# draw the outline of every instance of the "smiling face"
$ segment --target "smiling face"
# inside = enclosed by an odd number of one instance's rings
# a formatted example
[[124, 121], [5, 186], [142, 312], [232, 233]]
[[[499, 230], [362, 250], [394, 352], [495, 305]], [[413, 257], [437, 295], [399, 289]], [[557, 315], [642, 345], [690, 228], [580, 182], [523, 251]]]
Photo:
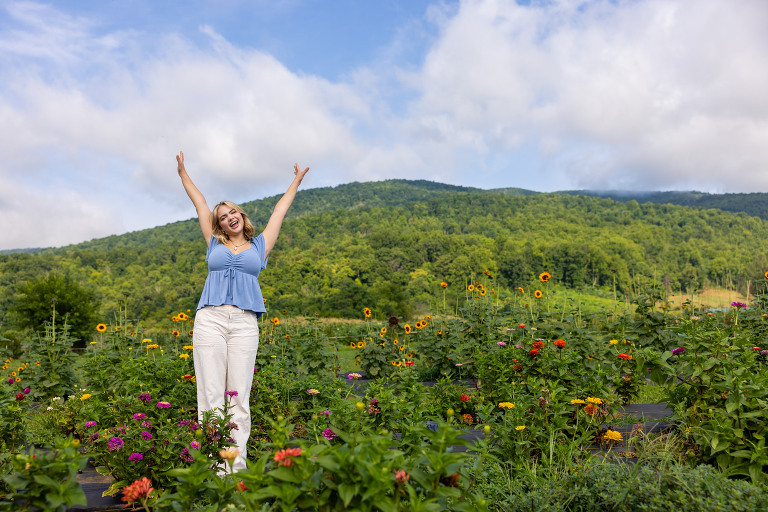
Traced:
[[223, 201], [215, 206], [212, 212], [212, 226], [214, 235], [223, 243], [227, 239], [239, 239], [241, 234], [247, 239], [253, 236], [254, 229], [248, 218], [247, 214], [237, 205], [228, 201]]
[[236, 237], [243, 229], [243, 219], [242, 214], [235, 209], [226, 205], [220, 205], [217, 209], [217, 217], [220, 229], [230, 238]]

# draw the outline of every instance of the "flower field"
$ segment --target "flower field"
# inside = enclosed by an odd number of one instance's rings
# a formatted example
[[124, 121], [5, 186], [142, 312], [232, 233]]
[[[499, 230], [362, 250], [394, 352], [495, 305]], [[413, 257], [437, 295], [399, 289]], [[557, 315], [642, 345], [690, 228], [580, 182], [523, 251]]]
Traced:
[[[685, 304], [681, 313], [671, 313], [661, 293], [653, 289], [622, 304], [588, 310], [553, 286], [548, 272], [510, 292], [498, 290], [489, 271], [461, 286], [464, 299], [455, 309], [446, 310], [444, 294], [458, 285], [442, 282], [434, 292], [434, 311], [410, 320], [386, 315], [361, 304], [359, 321], [333, 323], [272, 311], [262, 317], [259, 349], [251, 397], [252, 427], [247, 470], [231, 474], [225, 471], [236, 455], [229, 440], [234, 427], [226, 410], [197, 419], [192, 348], [193, 312], [170, 313], [165, 325], [145, 328], [121, 314], [116, 321], [97, 324], [84, 352], [73, 352], [66, 327], [54, 317], [44, 333], [28, 342], [21, 354], [3, 353], [0, 394], [0, 510], [58, 510], [86, 502], [75, 476], [88, 459], [115, 482], [108, 492], [147, 510], [641, 510], [684, 510], [760, 510], [768, 496], [768, 452], [765, 441], [768, 412], [768, 278], [747, 303], [735, 302], [725, 311], [696, 310]], [[642, 418], [625, 416], [625, 403], [667, 403], [673, 426], [660, 432], [644, 432]]]

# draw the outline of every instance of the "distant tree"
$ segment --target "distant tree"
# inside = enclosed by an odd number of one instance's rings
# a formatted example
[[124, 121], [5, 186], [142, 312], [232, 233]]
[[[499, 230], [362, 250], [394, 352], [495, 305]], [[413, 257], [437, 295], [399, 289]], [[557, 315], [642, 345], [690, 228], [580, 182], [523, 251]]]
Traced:
[[54, 308], [56, 312], [57, 326], [64, 322], [70, 327], [70, 335], [82, 342], [88, 339], [94, 330], [96, 319], [96, 301], [95, 294], [85, 288], [68, 276], [55, 273], [50, 273], [43, 277], [26, 281], [19, 289], [18, 296], [12, 308], [17, 325], [22, 328], [30, 328], [37, 331], [42, 329], [46, 322], [51, 322]]

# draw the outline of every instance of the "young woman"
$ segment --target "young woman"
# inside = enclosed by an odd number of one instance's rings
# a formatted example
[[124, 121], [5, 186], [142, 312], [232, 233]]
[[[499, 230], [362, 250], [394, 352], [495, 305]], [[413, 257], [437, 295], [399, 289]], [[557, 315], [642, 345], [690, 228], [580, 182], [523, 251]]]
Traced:
[[178, 172], [185, 190], [196, 209], [202, 233], [208, 245], [206, 256], [209, 271], [198, 306], [193, 329], [193, 352], [199, 417], [206, 410], [223, 410], [227, 395], [232, 405], [233, 421], [238, 427], [232, 433], [240, 454], [234, 462], [233, 470], [244, 469], [251, 424], [249, 400], [259, 339], [258, 318], [266, 311], [258, 280], [259, 274], [266, 266], [269, 255], [277, 239], [285, 216], [296, 195], [298, 188], [309, 168], [301, 170], [297, 163], [294, 167], [294, 179], [286, 192], [277, 203], [266, 226], [261, 234], [254, 236], [255, 230], [246, 213], [237, 205], [228, 201], [223, 201], [210, 210], [202, 194], [193, 183], [185, 169], [183, 152], [177, 154]]

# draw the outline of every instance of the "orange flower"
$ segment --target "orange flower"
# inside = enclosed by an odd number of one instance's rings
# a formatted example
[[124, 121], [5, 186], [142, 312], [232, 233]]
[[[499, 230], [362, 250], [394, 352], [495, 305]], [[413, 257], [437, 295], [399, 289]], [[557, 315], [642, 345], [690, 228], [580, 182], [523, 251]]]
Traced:
[[468, 291], [473, 291], [475, 287], [473, 286], [475, 285], [470, 284], [468, 287]]
[[275, 325], [279, 325], [280, 321], [278, 317], [274, 317], [272, 320], [272, 323]]
[[363, 309], [364, 316], [367, 318], [370, 318], [371, 314], [371, 309], [366, 307], [366, 308]]
[[123, 487], [122, 491], [123, 495], [122, 501], [129, 503], [135, 502], [145, 498], [154, 490], [151, 486], [151, 480], [146, 477], [144, 477], [139, 480], [134, 481], [133, 483], [127, 486]]
[[618, 357], [619, 359], [630, 360], [632, 359], [632, 356], [627, 354], [618, 354]]
[[178, 337], [180, 334], [180, 332], [176, 330], [175, 330], [171, 333], [174, 337]]
[[296, 448], [291, 448], [280, 450], [275, 454], [274, 459], [278, 464], [278, 466], [284, 466], [289, 467], [294, 461], [290, 457], [297, 457], [301, 455], [301, 447], [294, 447]]
[[107, 327], [105, 324], [101, 323], [99, 324], [97, 324], [96, 329], [98, 332], [105, 332], [107, 328]]
[[532, 344], [532, 348], [537, 349], [543, 349], [545, 344], [544, 343], [543, 341], [534, 341]]
[[548, 282], [550, 280], [551, 276], [548, 272], [544, 272], [539, 275], [539, 277], [540, 281], [544, 283]]
[[365, 346], [365, 342], [363, 341], [359, 341], [357, 344], [357, 348], [364, 348]]
[[541, 298], [543, 294], [542, 293], [540, 290], [535, 290], [534, 295], [535, 298]]
[[588, 404], [583, 409], [585, 413], [589, 415], [593, 415], [597, 412], [595, 406], [592, 404]]
[[565, 347], [566, 343], [564, 340], [560, 339], [559, 339], [555, 341], [554, 344], [558, 349], [561, 349]]
[[524, 293], [524, 289], [522, 287], [518, 287], [518, 289], [519, 293], [523, 294]]
[[[445, 282], [441, 282], [440, 285], [443, 288], [445, 288], [449, 285]], [[765, 273], [768, 274], [768, 272]]]
[[404, 326], [404, 330], [406, 334], [412, 333], [411, 332], [412, 329], [411, 326], [407, 324], [405, 325]]

